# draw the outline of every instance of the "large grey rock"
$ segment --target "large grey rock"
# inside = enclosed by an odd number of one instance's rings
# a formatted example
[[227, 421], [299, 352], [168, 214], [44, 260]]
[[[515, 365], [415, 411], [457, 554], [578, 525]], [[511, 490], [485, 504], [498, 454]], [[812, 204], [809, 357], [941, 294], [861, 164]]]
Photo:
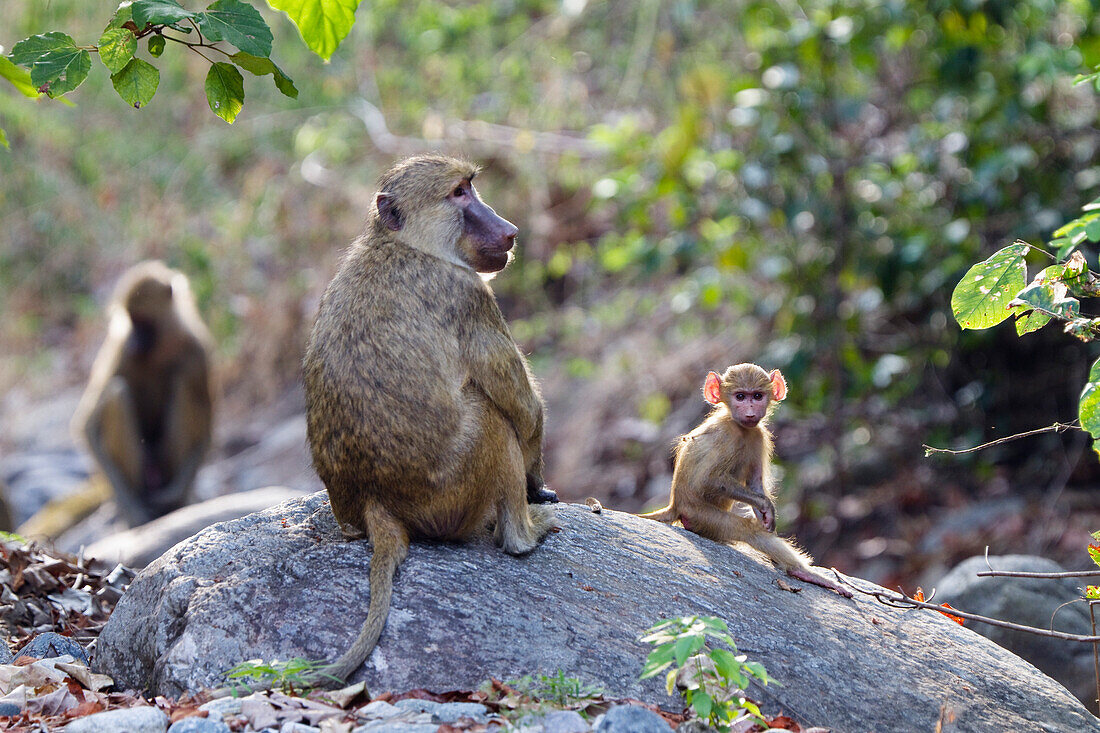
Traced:
[[119, 563], [134, 568], [142, 568], [179, 542], [213, 524], [233, 519], [271, 507], [291, 498], [303, 495], [301, 491], [280, 486], [269, 487], [227, 495], [183, 507], [138, 527], [115, 533], [93, 543], [85, 548], [85, 555], [111, 563]]
[[[1081, 589], [1089, 580], [1085, 578], [1040, 579], [1002, 577], [978, 577], [976, 573], [990, 569], [1051, 573], [1062, 572], [1064, 568], [1049, 559], [1026, 555], [990, 556], [988, 567], [984, 556], [971, 557], [953, 568], [937, 585], [937, 601], [949, 603], [958, 609], [998, 619], [1040, 628], [1054, 630], [1083, 635], [1091, 634], [1091, 620]], [[1029, 662], [1061, 683], [1090, 709], [1096, 711], [1096, 684], [1092, 644], [1048, 638], [980, 623], [972, 623], [974, 630]]]
[[[352, 679], [365, 679], [371, 691], [474, 689], [490, 676], [505, 679], [562, 671], [603, 688], [608, 696], [647, 699], [678, 710], [682, 703], [666, 694], [662, 679], [637, 680], [648, 648], [637, 637], [658, 619], [687, 614], [717, 615], [726, 619], [742, 651], [761, 662], [781, 685], [749, 690], [772, 713], [785, 712], [805, 724], [825, 724], [837, 730], [928, 731], [944, 720], [943, 731], [1100, 731], [1100, 724], [1060, 685], [982, 637], [933, 611], [892, 609], [862, 596], [854, 601], [780, 575], [769, 563], [679, 529], [609, 510], [597, 515], [577, 505], [558, 505], [560, 529], [526, 558], [509, 557], [486, 540], [468, 544], [415, 543], [398, 573], [391, 614], [377, 650]], [[333, 659], [356, 635], [367, 608], [369, 543], [342, 541], [323, 492], [209, 528], [165, 553], [137, 576], [99, 637], [94, 663], [121, 685], [171, 695], [221, 684], [220, 672], [247, 658]], [[801, 591], [794, 594], [776, 584], [779, 579]]]

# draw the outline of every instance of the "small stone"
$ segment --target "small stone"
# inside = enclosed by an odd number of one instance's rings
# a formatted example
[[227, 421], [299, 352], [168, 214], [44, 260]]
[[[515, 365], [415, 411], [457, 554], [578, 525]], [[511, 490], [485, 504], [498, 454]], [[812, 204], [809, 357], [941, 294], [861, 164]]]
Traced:
[[171, 725], [168, 729], [168, 733], [230, 733], [230, 729], [228, 725], [221, 720], [219, 716], [213, 718], [209, 717], [193, 716], [179, 720]]
[[242, 699], [233, 697], [225, 697], [212, 700], [198, 707], [200, 711], [208, 712], [211, 718], [219, 719], [229, 716], [239, 715], [242, 709]]
[[641, 707], [629, 705], [620, 705], [611, 708], [604, 714], [595, 729], [596, 733], [667, 733], [670, 729], [668, 724], [659, 715]]
[[401, 714], [401, 710], [388, 702], [383, 700], [375, 700], [368, 704], [357, 710], [359, 715], [374, 719], [386, 719], [394, 717]]
[[549, 712], [540, 721], [543, 727], [544, 733], [586, 733], [591, 730], [587, 721], [576, 711], [566, 710]]
[[74, 720], [62, 729], [67, 733], [165, 733], [168, 727], [169, 719], [164, 712], [157, 708], [149, 706], [138, 707], [105, 711]]
[[15, 657], [28, 656], [37, 659], [45, 659], [69, 655], [75, 660], [89, 666], [89, 659], [87, 653], [81, 645], [69, 637], [63, 636], [55, 632], [46, 632], [37, 635], [15, 654]]
[[10, 664], [14, 660], [14, 656], [6, 643], [0, 644], [0, 664]]
[[0, 717], [18, 715], [20, 712], [20, 707], [14, 703], [6, 702], [0, 702]]

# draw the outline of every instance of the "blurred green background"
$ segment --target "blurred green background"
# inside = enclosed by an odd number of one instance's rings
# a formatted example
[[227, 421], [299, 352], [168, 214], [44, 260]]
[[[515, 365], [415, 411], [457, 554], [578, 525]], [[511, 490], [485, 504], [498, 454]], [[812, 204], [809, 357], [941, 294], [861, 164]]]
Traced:
[[[273, 59], [296, 81], [299, 98], [283, 98], [266, 79], [247, 78], [245, 109], [231, 127], [210, 113], [202, 89], [207, 63], [171, 46], [158, 62], [163, 78], [151, 105], [136, 111], [119, 100], [101, 66], [65, 104], [29, 100], [0, 85], [0, 123], [12, 146], [0, 154], [0, 392], [33, 401], [82, 382], [103, 332], [102, 306], [117, 276], [136, 260], [157, 256], [188, 273], [218, 343], [226, 443], [235, 424], [267, 409], [294, 409], [301, 351], [320, 295], [344, 248], [360, 229], [379, 173], [402, 155], [429, 150], [469, 155], [486, 167], [477, 182], [484, 199], [521, 228], [517, 262], [493, 283], [516, 337], [531, 356], [549, 406], [548, 477], [566, 499], [600, 496], [608, 507], [635, 511], [667, 496], [671, 442], [706, 412], [699, 391], [705, 371], [747, 359], [784, 370], [792, 390], [774, 418], [782, 490], [781, 529], [794, 533], [821, 561], [887, 583], [921, 577], [975, 552], [1037, 552], [1080, 566], [1089, 530], [1100, 528], [1099, 471], [1087, 437], [1076, 432], [1019, 441], [971, 456], [924, 458], [922, 443], [955, 448], [1072, 418], [1095, 350], [1050, 328], [1018, 340], [1011, 326], [963, 334], [950, 316], [950, 292], [966, 267], [1016, 238], [1040, 244], [1098, 194], [1097, 91], [1073, 79], [1100, 64], [1099, 3], [1045, 0], [861, 1], [516, 0], [486, 3], [368, 0], [330, 64], [309, 53], [285, 18], [256, 2], [276, 33]], [[0, 46], [55, 29], [92, 44], [115, 9], [111, 2], [5, 0]]]

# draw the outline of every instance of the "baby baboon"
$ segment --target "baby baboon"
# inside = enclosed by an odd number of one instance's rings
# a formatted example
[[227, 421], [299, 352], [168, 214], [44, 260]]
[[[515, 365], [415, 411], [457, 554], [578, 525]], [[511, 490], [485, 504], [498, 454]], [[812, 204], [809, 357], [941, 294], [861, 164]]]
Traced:
[[406, 555], [410, 539], [466, 540], [495, 520], [495, 539], [507, 553], [519, 555], [533, 550], [555, 520], [549, 507], [527, 505], [529, 487], [542, 488], [543, 406], [527, 364], [511, 336], [493, 294], [480, 273], [495, 273], [508, 265], [517, 229], [481, 201], [471, 182], [477, 169], [469, 163], [441, 156], [421, 156], [404, 160], [382, 176], [364, 234], [354, 241], [324, 295], [304, 359], [308, 435], [315, 468], [326, 486], [334, 515], [348, 537], [369, 536], [372, 546], [369, 613], [355, 642], [326, 672], [343, 679], [359, 667], [376, 645], [389, 610], [395, 570]]
[[210, 369], [210, 337], [196, 309], [186, 277], [156, 260], [137, 264], [122, 276], [109, 307], [109, 332], [95, 360], [89, 382], [73, 420], [74, 432], [83, 437], [110, 483], [121, 514], [134, 527], [189, 503], [193, 479], [211, 440], [213, 398]]
[[[686, 529], [718, 542], [743, 542], [768, 556], [779, 567], [793, 577], [833, 590], [848, 598], [851, 593], [835, 583], [814, 573], [810, 567], [811, 558], [774, 533], [775, 509], [770, 474], [773, 438], [765, 425], [770, 405], [785, 398], [787, 385], [779, 370], [768, 372], [754, 364], [743, 363], [729, 367], [721, 377], [715, 372], [708, 373], [704, 386], [704, 398], [716, 407], [701, 425], [681, 439], [675, 449], [675, 461], [669, 505], [661, 509], [641, 516], [668, 523], [679, 520]], [[752, 506], [760, 521], [738, 512], [738, 501]]]

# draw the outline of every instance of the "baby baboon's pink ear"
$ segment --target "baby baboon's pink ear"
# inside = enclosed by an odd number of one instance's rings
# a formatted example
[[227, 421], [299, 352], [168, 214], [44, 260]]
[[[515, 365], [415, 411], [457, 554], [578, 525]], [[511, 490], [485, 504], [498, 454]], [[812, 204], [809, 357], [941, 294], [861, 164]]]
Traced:
[[705, 399], [711, 404], [717, 405], [721, 403], [721, 378], [716, 372], [710, 371], [706, 378], [703, 389]]
[[769, 375], [773, 392], [773, 400], [780, 401], [785, 398], [787, 391], [787, 386], [784, 377], [778, 369], [774, 369]]

